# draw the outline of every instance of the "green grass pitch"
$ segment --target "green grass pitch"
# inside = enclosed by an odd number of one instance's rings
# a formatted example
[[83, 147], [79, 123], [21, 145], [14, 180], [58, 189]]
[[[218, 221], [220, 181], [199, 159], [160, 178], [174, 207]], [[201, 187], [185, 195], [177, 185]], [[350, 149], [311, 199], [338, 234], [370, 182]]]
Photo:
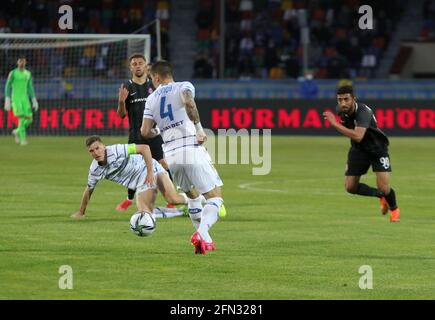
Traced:
[[[401, 223], [390, 223], [387, 217], [380, 216], [378, 199], [348, 195], [343, 189], [343, 173], [349, 142], [345, 137], [287, 137], [272, 138], [272, 170], [268, 176], [253, 176], [250, 165], [217, 165], [223, 180], [227, 217], [218, 221], [211, 231], [219, 249], [204, 256], [195, 255], [189, 241], [193, 228], [189, 218], [158, 220], [157, 231], [149, 238], [139, 238], [129, 230], [128, 221], [135, 210], [131, 209], [126, 213], [118, 213], [113, 209], [126, 195], [125, 189], [109, 181], [102, 181], [95, 190], [84, 220], [74, 221], [68, 216], [78, 209], [91, 159], [84, 146], [83, 137], [30, 137], [28, 146], [22, 147], [15, 145], [12, 137], [0, 137], [0, 299], [435, 299], [435, 257], [434, 138], [391, 138], [392, 184], [396, 191], [402, 214]], [[359, 289], [359, 267], [367, 264], [373, 269], [373, 290]], [[73, 271], [73, 290], [59, 289], [61, 265], [70, 265]], [[125, 143], [126, 137], [105, 137], [106, 144]], [[361, 180], [374, 186], [375, 178], [371, 171]], [[160, 195], [158, 202], [164, 204]]]

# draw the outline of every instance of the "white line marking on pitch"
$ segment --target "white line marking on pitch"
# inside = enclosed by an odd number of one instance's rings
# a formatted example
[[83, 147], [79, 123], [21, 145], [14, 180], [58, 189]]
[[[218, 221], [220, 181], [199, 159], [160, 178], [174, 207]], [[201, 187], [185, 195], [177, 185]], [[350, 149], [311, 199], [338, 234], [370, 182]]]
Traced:
[[262, 188], [254, 187], [254, 185], [263, 184], [261, 185], [265, 184], [276, 183], [272, 181], [262, 181], [260, 182], [254, 182], [241, 184], [240, 183], [238, 187], [241, 189], [252, 191], [266, 192], [270, 192], [287, 193], [288, 191], [289, 190], [273, 189], [266, 189]]

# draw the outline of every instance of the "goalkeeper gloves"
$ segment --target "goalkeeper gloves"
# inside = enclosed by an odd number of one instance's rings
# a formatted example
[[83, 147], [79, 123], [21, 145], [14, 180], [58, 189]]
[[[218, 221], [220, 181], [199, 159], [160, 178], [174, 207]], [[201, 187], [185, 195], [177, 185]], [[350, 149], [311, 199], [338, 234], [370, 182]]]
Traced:
[[39, 107], [39, 106], [38, 102], [36, 98], [32, 98], [32, 109], [33, 107], [34, 111], [37, 111]]
[[11, 101], [10, 97], [5, 97], [4, 109], [7, 111], [10, 111], [11, 109]]

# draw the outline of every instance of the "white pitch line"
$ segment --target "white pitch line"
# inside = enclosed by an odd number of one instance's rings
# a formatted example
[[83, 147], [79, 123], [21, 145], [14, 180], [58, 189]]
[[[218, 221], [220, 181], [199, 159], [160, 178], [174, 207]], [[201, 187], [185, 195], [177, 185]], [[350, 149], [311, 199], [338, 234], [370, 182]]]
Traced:
[[241, 184], [240, 183], [238, 187], [241, 189], [252, 191], [267, 192], [286, 193], [288, 192], [288, 190], [274, 189], [268, 189], [253, 187], [253, 185], [263, 184], [274, 183], [273, 181], [263, 181], [259, 182], [254, 182]]

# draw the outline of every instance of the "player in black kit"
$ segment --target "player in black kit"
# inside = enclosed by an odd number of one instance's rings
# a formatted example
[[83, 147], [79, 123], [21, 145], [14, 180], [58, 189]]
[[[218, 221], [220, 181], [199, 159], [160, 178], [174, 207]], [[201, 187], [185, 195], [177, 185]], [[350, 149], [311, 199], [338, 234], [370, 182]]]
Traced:
[[[144, 55], [138, 53], [129, 56], [129, 67], [133, 78], [122, 84], [119, 90], [119, 94], [117, 114], [123, 119], [128, 113], [129, 125], [129, 135], [128, 144], [146, 144], [151, 148], [152, 157], [156, 160], [168, 171], [168, 166], [165, 161], [162, 146], [163, 140], [160, 134], [151, 139], [145, 139], [141, 136], [140, 129], [142, 124], [144, 108], [147, 97], [155, 90], [151, 81], [148, 77], [148, 67]], [[115, 210], [124, 211], [132, 204], [136, 190], [128, 189], [128, 197], [117, 206]]]
[[[397, 205], [395, 193], [389, 184], [391, 167], [388, 151], [389, 140], [385, 134], [377, 126], [377, 122], [373, 112], [367, 105], [361, 103], [357, 103], [353, 92], [353, 88], [349, 86], [345, 86], [337, 89], [337, 111], [342, 123], [337, 122], [335, 115], [331, 112], [327, 112], [323, 113], [325, 120], [326, 118], [337, 131], [351, 139], [351, 146], [349, 151], [345, 175], [345, 187], [347, 192], [359, 195], [377, 197], [380, 199], [382, 215], [390, 211], [390, 222], [398, 222], [400, 219], [400, 210]], [[377, 182], [377, 189], [369, 186], [360, 182], [360, 177], [368, 171], [370, 165], [375, 173]]]

